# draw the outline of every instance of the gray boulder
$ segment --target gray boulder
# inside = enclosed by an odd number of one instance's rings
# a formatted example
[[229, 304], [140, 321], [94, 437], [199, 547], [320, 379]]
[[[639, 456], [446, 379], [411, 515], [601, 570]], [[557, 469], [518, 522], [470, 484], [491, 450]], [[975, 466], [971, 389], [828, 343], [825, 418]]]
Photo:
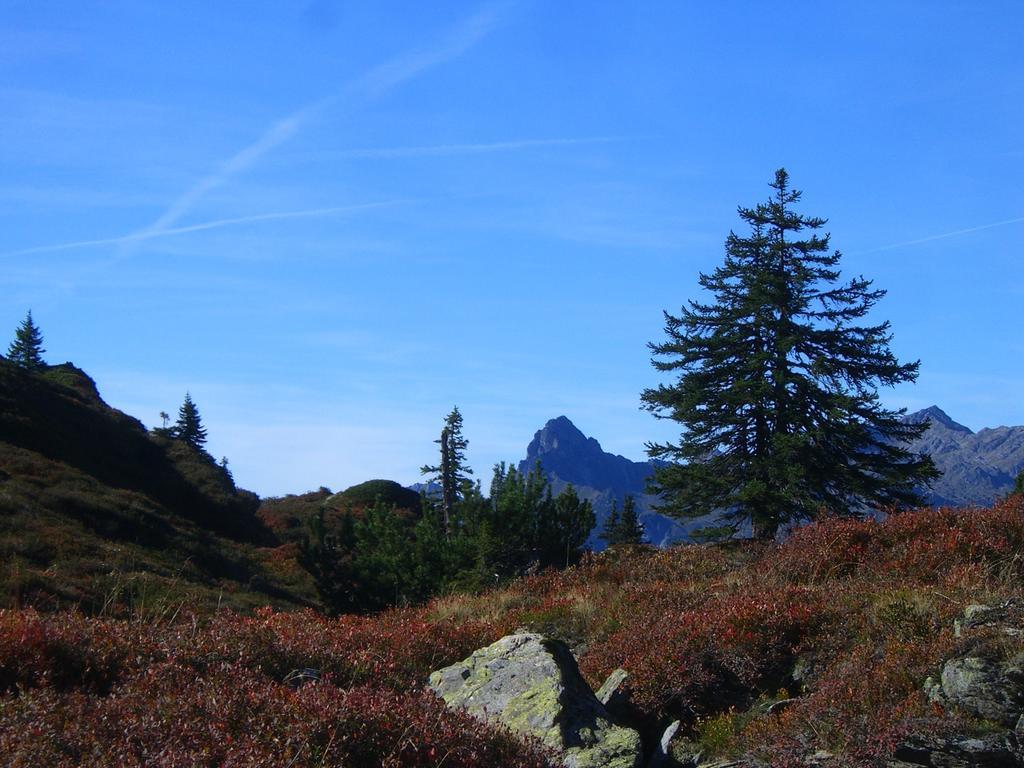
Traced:
[[1024, 604], [1019, 600], [1012, 598], [996, 605], [974, 604], [968, 606], [964, 611], [962, 616], [954, 622], [954, 628], [955, 636], [959, 638], [965, 632], [982, 627], [999, 626], [1003, 634], [1013, 637], [1019, 637], [1022, 633], [1020, 628], [1014, 625], [1024, 610]]
[[595, 693], [596, 697], [605, 708], [613, 719], [619, 722], [636, 722], [640, 716], [632, 704], [627, 683], [629, 677], [626, 671], [620, 668], [613, 671]]
[[451, 707], [462, 709], [479, 718], [505, 726], [514, 732], [537, 739], [560, 752], [566, 768], [638, 768], [643, 758], [640, 737], [636, 730], [616, 725], [579, 673], [575, 660], [566, 645], [536, 634], [525, 633], [507, 636], [456, 664], [434, 672], [429, 679], [430, 688]]
[[628, 673], [624, 670], [620, 668], [613, 671], [601, 686], [595, 694], [599, 701], [607, 707], [608, 705], [615, 697], [624, 695], [624, 686], [628, 678]]
[[941, 673], [941, 689], [944, 700], [973, 715], [1013, 728], [1024, 711], [1024, 658], [1019, 656], [1008, 660], [1000, 661], [972, 656], [951, 659], [944, 664]]

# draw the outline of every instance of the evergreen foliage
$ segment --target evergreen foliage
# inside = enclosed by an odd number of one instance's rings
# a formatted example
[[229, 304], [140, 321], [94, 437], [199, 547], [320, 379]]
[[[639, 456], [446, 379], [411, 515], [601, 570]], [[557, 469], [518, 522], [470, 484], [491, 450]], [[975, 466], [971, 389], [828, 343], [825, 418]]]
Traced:
[[613, 500], [611, 512], [602, 529], [601, 537], [609, 547], [624, 545], [633, 546], [643, 543], [644, 528], [639, 519], [633, 495], [627, 495], [624, 500], [621, 514], [615, 500]]
[[223, 456], [218, 465], [223, 472], [225, 477], [232, 486], [234, 486], [234, 478], [229, 466], [229, 462], [226, 456]]
[[183, 403], [179, 410], [178, 419], [173, 429], [173, 437], [183, 441], [197, 450], [203, 451], [207, 438], [207, 431], [202, 425], [199, 412], [189, 393], [187, 392]]
[[340, 505], [349, 507], [354, 510], [361, 507], [370, 506], [379, 501], [392, 505], [397, 510], [402, 510], [419, 515], [421, 508], [421, 498], [420, 494], [401, 485], [394, 481], [382, 479], [374, 479], [357, 484], [339, 492], [334, 499], [328, 501], [329, 505]]
[[678, 443], [648, 444], [649, 456], [669, 462], [656, 468], [651, 490], [663, 494], [662, 512], [683, 518], [715, 514], [733, 533], [749, 522], [758, 538], [772, 538], [780, 526], [829, 514], [858, 515], [868, 506], [905, 506], [921, 502], [915, 489], [938, 475], [930, 458], [911, 454], [904, 446], [928, 427], [901, 421], [904, 412], [882, 408], [876, 388], [916, 380], [919, 363], [900, 364], [890, 350], [889, 323], [861, 324], [884, 292], [862, 277], [840, 282], [840, 252], [831, 250], [829, 234], [817, 234], [826, 219], [802, 216], [793, 209], [802, 195], [791, 187], [785, 169], [775, 174], [772, 198], [753, 208], [739, 208], [739, 216], [751, 228], [748, 236], [728, 235], [724, 263], [710, 274], [700, 274], [699, 284], [714, 297], [712, 303], [690, 302], [677, 317], [665, 312], [667, 341], [649, 344], [656, 370], [678, 374], [677, 382], [643, 391], [643, 406], [657, 416], [678, 421], [684, 428]]
[[587, 500], [581, 500], [571, 483], [554, 499], [554, 503], [550, 506], [550, 517], [541, 520], [538, 542], [541, 550], [541, 564], [567, 568], [577, 561], [584, 545], [596, 521], [591, 503]]
[[392, 504], [378, 500], [357, 518], [352, 512], [344, 512], [337, 524], [328, 526], [323, 508], [307, 522], [307, 535], [300, 547], [300, 562], [313, 576], [321, 601], [331, 614], [376, 611], [390, 606], [420, 603], [441, 592], [453, 579], [461, 567], [471, 567], [472, 559], [458, 563], [436, 520], [426, 517], [413, 522], [398, 513]]
[[31, 310], [29, 310], [24, 321], [20, 325], [15, 333], [15, 338], [9, 346], [7, 356], [9, 360], [25, 370], [34, 371], [42, 370], [46, 365], [42, 357], [45, 351], [42, 347], [42, 334], [33, 321]]
[[468, 486], [454, 509], [459, 525], [446, 535], [441, 518], [427, 513], [417, 520], [396, 512], [394, 505], [381, 499], [358, 516], [345, 511], [337, 524], [328, 523], [324, 508], [307, 522], [307, 535], [300, 548], [302, 565], [313, 575], [323, 605], [332, 613], [376, 611], [389, 606], [420, 603], [435, 595], [454, 589], [473, 591], [544, 567], [563, 567], [579, 561], [586, 540], [596, 521], [589, 501], [581, 500], [571, 486], [555, 497], [539, 467], [525, 475], [501, 463], [495, 468], [490, 497], [483, 497], [477, 484]]
[[1014, 494], [1024, 494], [1024, 471], [1022, 471], [1016, 476], [1014, 488], [1012, 492]]
[[441, 486], [440, 509], [445, 535], [450, 537], [453, 529], [459, 522], [455, 519], [456, 506], [459, 500], [463, 498], [467, 489], [473, 484], [469, 477], [473, 470], [467, 466], [465, 460], [465, 450], [469, 444], [462, 434], [463, 418], [456, 405], [445, 418], [440, 437], [435, 441], [440, 447], [440, 463], [434, 466], [424, 465], [421, 469], [421, 473], [428, 476], [428, 483], [435, 483]]
[[326, 522], [324, 511], [322, 507], [318, 512], [307, 519], [307, 534], [300, 545], [298, 559], [300, 564], [312, 575], [321, 602], [328, 612], [336, 614], [357, 610], [356, 582], [352, 558], [355, 538], [354, 523], [351, 515], [344, 515], [338, 526], [329, 528]]
[[621, 520], [618, 533], [618, 543], [626, 545], [640, 545], [643, 541], [644, 529], [642, 524], [640, 523], [633, 496], [627, 495], [624, 500]]
[[606, 544], [609, 547], [615, 546], [618, 542], [619, 527], [621, 523], [621, 519], [617, 499], [612, 499], [610, 512], [603, 525], [600, 537]]

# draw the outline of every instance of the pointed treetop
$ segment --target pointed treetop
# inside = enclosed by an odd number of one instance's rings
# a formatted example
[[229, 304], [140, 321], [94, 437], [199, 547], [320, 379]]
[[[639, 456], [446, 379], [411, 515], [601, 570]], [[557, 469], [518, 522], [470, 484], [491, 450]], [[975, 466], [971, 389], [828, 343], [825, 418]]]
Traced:
[[18, 366], [30, 371], [38, 371], [45, 367], [45, 363], [41, 355], [46, 351], [42, 348], [42, 334], [34, 323], [31, 310], [29, 310], [25, 319], [16, 331], [15, 338], [8, 350], [8, 358]]
[[203, 450], [207, 437], [207, 431], [202, 425], [199, 412], [189, 393], [186, 392], [185, 399], [179, 410], [178, 419], [173, 430], [173, 435], [178, 439], [182, 440], [197, 450]]

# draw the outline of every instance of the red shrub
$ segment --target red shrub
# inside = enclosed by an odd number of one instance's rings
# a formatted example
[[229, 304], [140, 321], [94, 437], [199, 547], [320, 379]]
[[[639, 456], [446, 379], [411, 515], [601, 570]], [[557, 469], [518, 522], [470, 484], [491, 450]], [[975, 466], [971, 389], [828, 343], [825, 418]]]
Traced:
[[[797, 530], [784, 543], [678, 547], [664, 551], [635, 550], [591, 556], [569, 571], [541, 573], [485, 595], [366, 617], [259, 611], [249, 617], [226, 612], [207, 618], [181, 617], [172, 625], [150, 625], [64, 613], [0, 610], [0, 752], [9, 766], [347, 765], [352, 766], [542, 766], [543, 756], [445, 707], [422, 689], [429, 672], [458, 660], [518, 627], [540, 625], [586, 645], [579, 666], [595, 686], [616, 666], [629, 670], [634, 700], [647, 715], [695, 718], [774, 693], [786, 680], [797, 654], [811, 661], [797, 700], [782, 715], [722, 717], [728, 747], [754, 754], [774, 767], [795, 766], [816, 749], [829, 749], [846, 765], [876, 764], [907, 734], [968, 727], [926, 704], [920, 685], [956, 650], [951, 621], [967, 603], [1024, 595], [1024, 500], [1013, 497], [988, 510], [925, 510], [895, 515], [883, 522], [829, 520]], [[283, 683], [289, 671], [316, 668], [321, 679], [296, 690]]]
[[1024, 501], [1018, 496], [1012, 496], [989, 509], [927, 509], [893, 515], [883, 522], [846, 520], [827, 520], [800, 528], [765, 558], [767, 568], [779, 578], [811, 583], [865, 573], [894, 575], [927, 583], [956, 583], [956, 577], [972, 573], [980, 567], [1010, 567], [1024, 572]]
[[816, 749], [824, 749], [841, 756], [844, 765], [872, 765], [892, 754], [896, 745], [910, 735], [927, 735], [952, 731], [959, 724], [926, 702], [921, 683], [939, 659], [952, 652], [952, 632], [946, 632], [926, 643], [891, 640], [879, 646], [859, 644], [829, 666], [810, 693], [777, 717], [756, 720], [743, 735], [743, 741], [749, 750], [776, 765], [805, 765], [796, 758]]
[[[588, 648], [580, 664], [592, 681], [598, 681], [619, 665], [631, 673], [630, 683], [635, 703], [650, 714], [663, 710], [697, 712], [730, 704], [728, 698], [785, 676], [784, 665], [791, 660], [796, 648], [823, 619], [825, 610], [818, 595], [807, 589], [793, 587], [745, 591], [710, 597], [699, 607], [666, 613], [651, 622], [647, 603], [638, 600], [636, 622], [615, 633], [604, 642]], [[657, 594], [656, 602], [667, 602], [664, 594]]]
[[5, 703], [0, 728], [0, 752], [9, 766], [210, 766], [420, 766], [540, 768], [549, 765], [542, 753], [463, 714], [447, 710], [439, 700], [427, 692], [400, 693], [364, 687], [343, 690], [325, 683], [310, 683], [297, 690], [270, 681], [252, 671], [225, 663], [210, 668], [200, 678], [189, 668], [170, 662], [153, 667], [107, 698], [98, 698], [77, 694], [60, 696], [51, 691], [35, 691]]
[[126, 662], [132, 656], [152, 653], [153, 643], [144, 633], [135, 632], [129, 624], [84, 617], [76, 611], [44, 616], [31, 609], [17, 611], [0, 609], [0, 694], [16, 687], [53, 686], [62, 690], [80, 689], [102, 693], [108, 691], [122, 676]]

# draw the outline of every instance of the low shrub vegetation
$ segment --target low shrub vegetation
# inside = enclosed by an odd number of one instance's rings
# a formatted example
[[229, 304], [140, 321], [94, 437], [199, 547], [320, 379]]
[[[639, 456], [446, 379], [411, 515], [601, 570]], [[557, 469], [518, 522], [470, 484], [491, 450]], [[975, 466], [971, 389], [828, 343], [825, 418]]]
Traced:
[[686, 737], [721, 755], [752, 755], [774, 766], [794, 766], [818, 750], [828, 750], [840, 765], [875, 765], [908, 735], [984, 729], [926, 701], [922, 685], [947, 657], [979, 641], [953, 633], [953, 621], [969, 604], [1024, 596], [1024, 499], [1011, 497], [988, 510], [916, 510], [880, 521], [825, 521], [797, 530], [785, 542], [682, 546], [662, 551], [640, 548], [590, 555], [567, 571], [546, 571], [485, 593], [445, 596], [421, 607], [328, 618], [311, 611], [180, 613], [157, 620], [87, 616], [75, 611], [0, 610], [0, 751], [9, 765], [345, 765], [544, 766], [550, 756], [443, 707], [424, 688], [428, 674], [519, 628], [532, 628], [563, 637], [576, 648], [582, 670], [595, 688], [616, 666], [627, 669], [633, 704], [651, 728], [679, 717]]

